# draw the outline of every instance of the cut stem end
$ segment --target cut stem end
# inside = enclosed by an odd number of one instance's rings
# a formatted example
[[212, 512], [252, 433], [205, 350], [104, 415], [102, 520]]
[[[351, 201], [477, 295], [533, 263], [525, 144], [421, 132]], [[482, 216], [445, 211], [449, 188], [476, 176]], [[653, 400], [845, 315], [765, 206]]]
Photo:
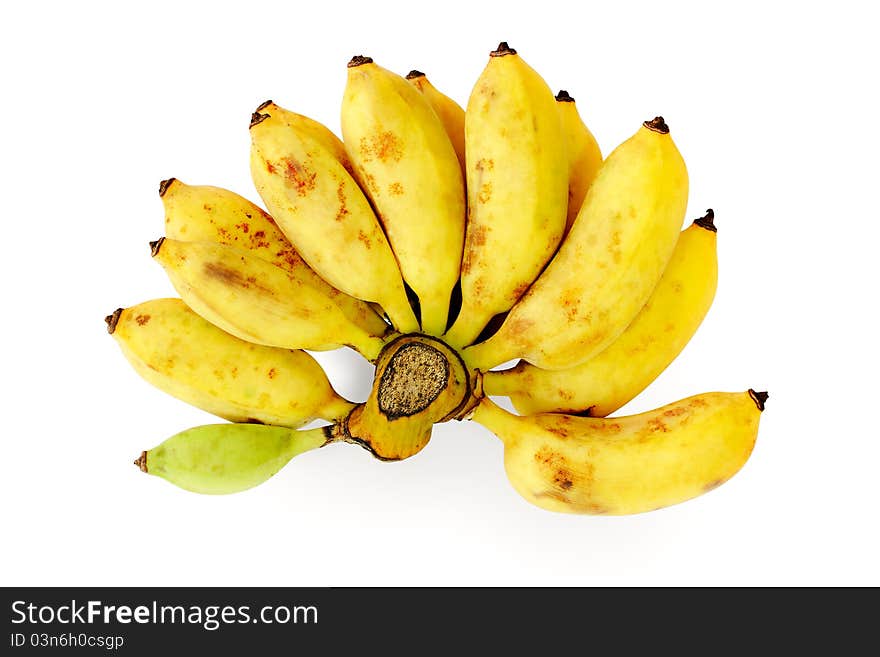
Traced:
[[496, 50], [490, 52], [490, 57], [502, 57], [508, 55], [516, 55], [517, 51], [509, 46], [507, 42], [501, 42], [498, 46]]
[[662, 116], [656, 116], [655, 118], [649, 121], [643, 122], [644, 127], [649, 129], [660, 134], [669, 134], [669, 128]]
[[113, 334], [115, 330], [124, 308], [117, 308], [113, 313], [105, 317], [105, 322], [107, 326], [107, 330], [109, 334]]
[[714, 224], [714, 212], [711, 208], [706, 210], [706, 214], [702, 217], [694, 220], [694, 224], [712, 232], [717, 232], [717, 228]]
[[768, 391], [758, 392], [752, 389], [748, 389], [748, 393], [755, 403], [758, 409], [763, 412], [765, 408], [765, 404], [769, 396]]

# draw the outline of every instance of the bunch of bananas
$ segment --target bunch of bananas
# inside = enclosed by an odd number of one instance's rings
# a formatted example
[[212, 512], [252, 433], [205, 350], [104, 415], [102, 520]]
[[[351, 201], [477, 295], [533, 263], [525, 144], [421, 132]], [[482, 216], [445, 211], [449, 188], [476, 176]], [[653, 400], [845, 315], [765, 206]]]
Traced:
[[[473, 419], [504, 442], [506, 471], [515, 489], [530, 502], [552, 511], [626, 515], [678, 503], [718, 486], [738, 471], [750, 456], [767, 393], [703, 393], [637, 416], [607, 418], [661, 374], [697, 330], [713, 299], [717, 283], [716, 236], [712, 210], [681, 232], [688, 196], [688, 172], [662, 117], [647, 121], [605, 159], [566, 91], [557, 94], [504, 42], [492, 53], [464, 110], [416, 71], [402, 78], [360, 55], [350, 60], [342, 108], [342, 141], [320, 123], [267, 101], [250, 118], [252, 178], [269, 213], [231, 191], [166, 179], [159, 187], [165, 211], [165, 236], [150, 245], [180, 296], [118, 309], [105, 321], [135, 371], [159, 389], [232, 422], [195, 427], [168, 439], [136, 460], [142, 470], [199, 493], [232, 493], [266, 481], [298, 453], [336, 442], [358, 443], [383, 461], [405, 459], [424, 448], [437, 421]], [[330, 350], [347, 346], [377, 365], [368, 400], [356, 404], [339, 396], [307, 350]], [[506, 412], [488, 397], [507, 394], [522, 416]], [[298, 429], [317, 418], [330, 422], [325, 427]], [[512, 370], [491, 369], [518, 358]]]

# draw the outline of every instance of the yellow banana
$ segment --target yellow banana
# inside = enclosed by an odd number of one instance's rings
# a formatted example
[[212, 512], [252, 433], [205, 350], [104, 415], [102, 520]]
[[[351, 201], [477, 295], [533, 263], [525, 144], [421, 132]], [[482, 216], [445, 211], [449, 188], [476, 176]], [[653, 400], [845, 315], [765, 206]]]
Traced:
[[253, 343], [291, 349], [327, 349], [344, 344], [353, 347], [370, 360], [376, 359], [384, 343], [381, 337], [370, 335], [347, 319], [340, 309], [325, 295], [311, 287], [296, 274], [288, 272], [246, 251], [211, 242], [184, 242], [163, 238], [151, 244], [153, 256], [164, 268], [172, 283], [187, 305], [204, 318], [230, 334]]
[[217, 424], [195, 427], [174, 435], [153, 449], [144, 451], [134, 463], [145, 473], [158, 476], [183, 489], [202, 494], [229, 494], [249, 489], [268, 480], [298, 454], [324, 446], [329, 440], [326, 427], [299, 431], [283, 427], [246, 424]]
[[148, 301], [126, 309], [120, 308], [106, 318], [108, 329], [135, 370], [147, 381], [165, 392], [206, 411], [235, 422], [254, 422], [298, 428], [317, 418], [335, 421], [345, 417], [356, 405], [341, 398], [333, 389], [320, 365], [307, 352], [260, 346], [238, 339], [201, 318], [179, 299], [168, 298]]
[[369, 333], [379, 335], [390, 328], [385, 322], [367, 303], [344, 293], [330, 285], [311, 269], [283, 234], [269, 215], [257, 206], [235, 193], [218, 187], [188, 185], [174, 178], [161, 182], [160, 195], [165, 209], [165, 230], [168, 238], [184, 241], [212, 241], [252, 251], [256, 255], [291, 273], [296, 273], [303, 281], [330, 297], [349, 319]]
[[569, 231], [583, 203], [585, 197], [602, 163], [602, 156], [600, 148], [592, 133], [582, 120], [573, 98], [564, 89], [556, 95], [557, 104], [562, 122], [563, 131], [568, 155], [569, 170], [568, 208], [565, 231], [565, 235]]
[[590, 360], [576, 367], [555, 371], [543, 370], [522, 361], [512, 369], [485, 373], [483, 384], [487, 395], [508, 395], [519, 412], [526, 415], [544, 412], [562, 412], [602, 417], [609, 415], [639, 394], [676, 358], [696, 331], [711, 306], [717, 284], [716, 235], [712, 209], [699, 219], [681, 234], [666, 269], [647, 303], [628, 327], [612, 344]]
[[751, 390], [743, 393], [707, 393], [691, 397], [643, 414], [617, 418], [585, 418], [562, 414], [512, 415], [484, 398], [472, 417], [503, 440], [505, 469], [514, 488], [528, 501], [545, 509], [559, 512], [616, 515], [640, 513], [683, 502], [719, 486], [739, 471], [751, 454], [756, 439], [760, 415], [768, 394]]
[[440, 91], [432, 84], [423, 72], [416, 70], [412, 70], [406, 75], [406, 80], [422, 93], [437, 115], [444, 127], [454, 148], [464, 176], [466, 163], [465, 154], [465, 140], [464, 136], [465, 112], [463, 108], [451, 98]]
[[487, 370], [513, 358], [522, 358], [543, 369], [566, 369], [584, 362], [606, 348], [627, 326], [647, 301], [667, 265], [679, 234], [687, 205], [688, 179], [685, 165], [661, 116], [643, 124], [636, 134], [613, 151], [602, 166], [569, 234], [552, 261], [522, 300], [509, 313], [500, 329], [487, 340], [462, 352], [470, 367]]
[[445, 338], [452, 346], [459, 347], [472, 343], [494, 315], [507, 311], [525, 293], [555, 251], [564, 230], [567, 204], [568, 164], [559, 114], [553, 94], [543, 79], [503, 42], [491, 55], [489, 62], [473, 89], [466, 111], [467, 194], [468, 222], [461, 272], [462, 306], [458, 317]]
[[310, 266], [331, 285], [359, 299], [380, 304], [399, 332], [417, 331], [419, 326], [408, 299], [397, 263], [380, 224], [362, 191], [333, 149], [327, 146], [328, 137], [316, 138], [313, 123], [292, 119], [293, 112], [266, 111], [254, 113], [251, 123], [251, 174], [257, 190], [279, 227]]
[[347, 83], [342, 103], [341, 120], [344, 142], [357, 178], [378, 213], [404, 278], [419, 300], [421, 329], [428, 334], [442, 335], [446, 329], [452, 291], [458, 281], [465, 228], [465, 195], [461, 169], [455, 151], [443, 125], [426, 98], [403, 78], [375, 64], [371, 58], [359, 56], [349, 61]]

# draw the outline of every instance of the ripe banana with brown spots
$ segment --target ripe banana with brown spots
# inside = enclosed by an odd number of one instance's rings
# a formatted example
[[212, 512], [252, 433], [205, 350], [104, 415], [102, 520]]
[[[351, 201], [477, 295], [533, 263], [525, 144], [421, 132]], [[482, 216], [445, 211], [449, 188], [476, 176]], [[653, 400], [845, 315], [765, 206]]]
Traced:
[[397, 330], [403, 332], [417, 331], [419, 326], [407, 296], [397, 262], [379, 222], [363, 192], [346, 168], [351, 166], [347, 159], [342, 160], [331, 133], [322, 131], [316, 136], [315, 122], [288, 111], [278, 111], [277, 106], [264, 104], [251, 120], [251, 174], [257, 190], [277, 224], [311, 268], [333, 286], [361, 300], [378, 303], [384, 310]]
[[588, 191], [602, 164], [602, 156], [600, 148], [595, 138], [579, 114], [574, 98], [566, 90], [560, 90], [556, 97], [557, 105], [562, 123], [569, 165], [569, 182], [568, 207], [565, 231], [566, 236], [578, 214]]
[[199, 316], [177, 298], [167, 298], [148, 301], [129, 308], [120, 308], [106, 318], [108, 329], [137, 373], [159, 389], [199, 408], [234, 422], [255, 422], [296, 428], [318, 418], [333, 421], [344, 418], [355, 406], [338, 395], [333, 389], [320, 365], [306, 352], [257, 345], [232, 336]]
[[379, 66], [369, 57], [358, 56], [349, 61], [347, 83], [342, 103], [341, 122], [344, 141], [356, 177], [377, 211], [405, 280], [419, 300], [421, 329], [427, 334], [442, 335], [446, 329], [452, 291], [458, 281], [465, 228], [465, 192], [459, 161], [445, 128], [425, 96], [403, 78]]
[[652, 296], [633, 321], [612, 344], [590, 360], [576, 367], [555, 371], [544, 370], [523, 362], [508, 370], [486, 372], [483, 379], [484, 390], [490, 395], [508, 395], [519, 413], [562, 412], [602, 417], [609, 415], [634, 398], [658, 376], [681, 352], [698, 328], [710, 307], [717, 287], [717, 242], [712, 209], [681, 233], [673, 254]]
[[542, 508], [556, 512], [617, 515], [641, 513], [686, 501], [719, 486], [740, 470], [750, 456], [756, 439], [760, 415], [768, 394], [750, 390], [742, 393], [704, 393], [637, 415], [615, 418], [587, 418], [561, 414], [518, 416], [507, 412], [484, 398], [472, 417], [503, 441], [505, 470], [512, 485], [526, 500]]
[[311, 269], [274, 222], [262, 209], [235, 193], [218, 187], [187, 185], [174, 177], [161, 182], [160, 195], [165, 209], [165, 231], [168, 238], [183, 241], [211, 241], [247, 250], [294, 275], [333, 300], [351, 321], [371, 334], [380, 335], [390, 328], [369, 304], [344, 293], [332, 286]]
[[382, 336], [371, 335], [350, 321], [331, 299], [311, 286], [296, 272], [288, 272], [246, 251], [212, 242], [186, 242], [163, 238], [151, 244], [152, 254], [165, 270], [175, 288], [186, 304], [202, 317], [230, 334], [253, 343], [291, 349], [331, 349], [343, 345], [351, 346], [369, 360], [375, 360], [384, 344]]
[[422, 93], [437, 115], [444, 127], [454, 148], [464, 176], [466, 169], [465, 144], [465, 111], [457, 102], [437, 89], [423, 72], [416, 70], [412, 70], [406, 75], [406, 80]]
[[567, 206], [569, 170], [559, 112], [552, 92], [542, 78], [506, 42], [490, 55], [488, 64], [475, 85], [468, 103], [465, 122], [468, 221], [461, 271], [462, 304], [460, 313], [445, 338], [455, 348], [474, 342], [492, 317], [508, 310], [524, 294], [556, 250], [564, 230]]
[[510, 311], [500, 329], [487, 340], [464, 350], [463, 355], [470, 366], [484, 371], [517, 357], [546, 370], [566, 369], [581, 364], [608, 347], [627, 327], [647, 301], [663, 273], [677, 241], [687, 204], [688, 180], [686, 166], [661, 116], [645, 122], [635, 135], [616, 148], [602, 166], [567, 237], [554, 258], [521, 301]]

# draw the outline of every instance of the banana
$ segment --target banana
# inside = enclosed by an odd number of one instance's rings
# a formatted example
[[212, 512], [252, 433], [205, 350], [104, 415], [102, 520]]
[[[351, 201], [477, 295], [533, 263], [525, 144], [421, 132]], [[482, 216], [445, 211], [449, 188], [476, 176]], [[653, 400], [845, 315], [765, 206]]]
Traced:
[[403, 78], [375, 64], [371, 58], [358, 56], [350, 60], [341, 114], [343, 139], [357, 178], [376, 210], [398, 261], [402, 275], [419, 300], [421, 329], [426, 333], [440, 336], [446, 329], [452, 291], [458, 281], [465, 228], [465, 194], [460, 165], [456, 153], [443, 125], [425, 97]]
[[[235, 193], [218, 187], [187, 185], [174, 177], [160, 183], [160, 195], [165, 209], [165, 231], [168, 238], [184, 241], [211, 241], [252, 251], [256, 255], [289, 272], [298, 275], [301, 279], [333, 300], [351, 321], [369, 333], [379, 335], [390, 328], [383, 319], [366, 303], [342, 292], [329, 284], [311, 269], [279, 229], [272, 218], [256, 205]], [[320, 134], [319, 128], [327, 129], [316, 123], [315, 133]]]
[[398, 331], [405, 332], [418, 331], [419, 325], [408, 299], [397, 262], [379, 223], [367, 199], [346, 168], [347, 161], [338, 160], [338, 149], [327, 146], [328, 136], [316, 139], [314, 123], [288, 111], [280, 112], [265, 105], [262, 111], [254, 113], [251, 123], [251, 174], [257, 190], [279, 227], [313, 270], [333, 286], [359, 299], [380, 304]]
[[516, 357], [544, 369], [565, 369], [581, 364], [607, 347], [624, 330], [647, 301], [667, 265], [680, 232], [688, 198], [688, 178], [685, 164], [661, 116], [644, 123], [637, 133], [614, 150], [602, 166], [567, 237], [555, 257], [521, 301], [510, 312], [499, 330], [487, 340], [464, 350], [463, 355], [470, 366], [484, 371]]
[[451, 98], [438, 90], [429, 80], [423, 72], [416, 70], [412, 70], [406, 75], [406, 80], [422, 93], [437, 115], [444, 127], [454, 148], [464, 176], [466, 167], [464, 130], [465, 122], [465, 110]]
[[150, 243], [153, 256], [163, 266], [173, 285], [186, 304], [206, 320], [234, 336], [257, 344], [292, 349], [329, 349], [344, 344], [353, 347], [368, 359], [375, 360], [384, 344], [381, 337], [369, 334], [348, 320], [342, 312], [328, 297], [311, 287], [295, 273], [290, 273], [246, 251], [212, 242], [183, 242], [166, 238]]
[[602, 417], [609, 415], [638, 395], [677, 357], [696, 331], [711, 306], [717, 286], [717, 244], [713, 213], [711, 209], [681, 234], [666, 269], [647, 303], [628, 327], [612, 344], [590, 360], [576, 367], [557, 371], [542, 370], [524, 362], [509, 370], [486, 372], [482, 383], [488, 395], [509, 395], [517, 411], [526, 415], [544, 412], [562, 412]]
[[602, 153], [596, 140], [581, 118], [573, 98], [564, 90], [560, 90], [556, 97], [557, 105], [560, 114], [568, 156], [569, 172], [568, 210], [564, 235], [568, 233], [583, 203], [585, 197], [602, 163]]
[[505, 43], [501, 43], [475, 85], [466, 110], [467, 195], [468, 221], [461, 271], [462, 304], [460, 313], [445, 339], [455, 347], [462, 347], [474, 341], [492, 317], [508, 310], [526, 291], [553, 255], [563, 234], [567, 209], [568, 165], [559, 114], [554, 97], [544, 80]]
[[151, 450], [144, 451], [134, 463], [145, 473], [158, 476], [183, 489], [201, 494], [227, 494], [243, 491], [265, 482], [297, 455], [324, 446], [328, 441], [326, 427], [300, 431], [282, 427], [248, 424], [215, 424], [195, 427], [172, 436]]
[[515, 416], [483, 398], [472, 417], [503, 440], [505, 469], [512, 485], [526, 500], [544, 509], [559, 512], [618, 515], [640, 513], [683, 502], [719, 486], [739, 471], [750, 455], [756, 439], [760, 415], [768, 394], [751, 390], [743, 393], [707, 393], [694, 396], [649, 412], [627, 417], [600, 419], [558, 414]]
[[161, 390], [206, 411], [235, 422], [255, 422], [296, 428], [318, 418], [334, 421], [346, 417], [355, 405], [341, 398], [333, 389], [320, 365], [307, 352], [262, 346], [243, 341], [223, 331], [200, 317], [179, 299], [169, 298], [148, 301], [126, 309], [120, 308], [106, 318], [108, 329], [137, 373]]

